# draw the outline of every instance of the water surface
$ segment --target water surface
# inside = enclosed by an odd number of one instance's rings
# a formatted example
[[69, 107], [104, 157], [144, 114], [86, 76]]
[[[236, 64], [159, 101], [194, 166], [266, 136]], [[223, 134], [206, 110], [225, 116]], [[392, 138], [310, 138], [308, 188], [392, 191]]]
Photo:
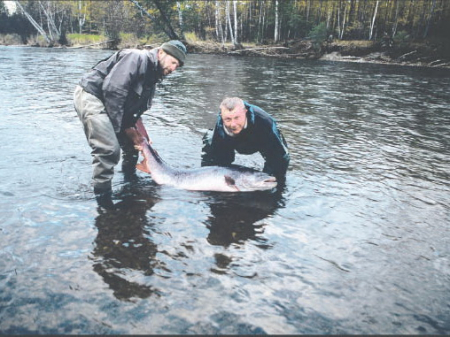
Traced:
[[[90, 151], [72, 104], [72, 92], [81, 75], [111, 51], [0, 47], [0, 138], [0, 332], [6, 334], [327, 334], [450, 334], [449, 156], [450, 152], [450, 74], [449, 70], [347, 63], [199, 55], [189, 55], [185, 67], [168, 77], [158, 88], [152, 109], [143, 118], [158, 153], [173, 166], [187, 168], [199, 167], [203, 133], [214, 124], [222, 97], [236, 94], [274, 115], [289, 145], [291, 160], [285, 187], [276, 191], [235, 194], [187, 191], [156, 185], [147, 174], [140, 173], [138, 182], [126, 182], [119, 169], [114, 178], [114, 200], [122, 206], [122, 212], [98, 212], [90, 185]], [[239, 163], [262, 169], [261, 156], [238, 156]]]

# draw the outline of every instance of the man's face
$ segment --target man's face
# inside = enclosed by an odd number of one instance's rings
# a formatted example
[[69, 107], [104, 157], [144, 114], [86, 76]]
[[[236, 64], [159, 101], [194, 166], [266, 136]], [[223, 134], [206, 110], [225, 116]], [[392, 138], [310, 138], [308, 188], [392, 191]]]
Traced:
[[167, 76], [178, 68], [180, 64], [178, 60], [174, 57], [169, 54], [166, 53], [162, 50], [161, 49], [158, 55], [159, 63], [159, 64], [162, 70], [164, 76]]
[[238, 135], [242, 131], [245, 126], [246, 122], [246, 111], [245, 107], [237, 107], [232, 110], [229, 110], [225, 108], [221, 108], [221, 115], [223, 123], [227, 130], [234, 135]]

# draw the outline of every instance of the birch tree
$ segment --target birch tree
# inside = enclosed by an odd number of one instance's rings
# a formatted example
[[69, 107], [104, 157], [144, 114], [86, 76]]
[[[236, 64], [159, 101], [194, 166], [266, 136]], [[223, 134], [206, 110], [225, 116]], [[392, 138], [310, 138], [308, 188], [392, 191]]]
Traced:
[[436, 5], [436, 0], [433, 0], [429, 15], [428, 14], [428, 18], [425, 29], [423, 36], [423, 38], [425, 38], [427, 37], [430, 25], [431, 22], [434, 14], [434, 12]]
[[[55, 21], [56, 19], [56, 6], [49, 1], [45, 1], [45, 5], [40, 1], [37, 2], [39, 9], [38, 8], [39, 19], [40, 23], [30, 14], [18, 0], [15, 1], [17, 6], [28, 20], [38, 32], [38, 33], [44, 37], [49, 46], [53, 46], [60, 39], [61, 35], [61, 30], [62, 18], [58, 28]], [[47, 31], [44, 27], [45, 23], [47, 26]], [[45, 18], [45, 20], [42, 19]]]
[[182, 32], [184, 32], [183, 19], [183, 15], [180, 2], [178, 0], [177, 3], [178, 18], [180, 30]]
[[327, 30], [330, 30], [330, 24], [332, 16], [333, 11], [333, 7], [330, 8], [332, 9], [328, 8], [327, 9], [327, 13], [326, 26]]
[[84, 1], [80, 0], [78, 0], [77, 7], [77, 21], [80, 35], [81, 34], [82, 34], [83, 27], [86, 21], [86, 5]]
[[120, 41], [120, 32], [121, 32], [124, 19], [123, 16], [123, 9], [124, 3], [120, 0], [112, 0], [107, 3], [106, 14], [105, 12], [104, 19], [105, 33], [108, 37], [107, 46], [110, 49], [116, 49]]
[[337, 11], [337, 26], [338, 34], [338, 38], [340, 38], [341, 34], [341, 7], [339, 4]]
[[278, 29], [279, 22], [279, 10], [278, 6], [279, 4], [278, 0], [276, 0], [275, 3], [275, 20], [274, 37], [274, 41], [275, 43], [278, 42], [279, 38], [279, 27]]
[[[166, 35], [171, 39], [176, 39], [176, 40], [180, 39], [178, 35], [173, 28], [168, 17], [164, 8], [163, 3], [157, 0], [153, 0], [152, 2], [156, 7], [160, 13], [161, 19], [162, 25], [161, 23], [161, 28]], [[158, 21], [156, 17], [154, 15], [150, 14], [148, 10], [147, 10], [136, 0], [128, 0], [137, 8], [141, 11], [141, 13], [145, 15], [153, 21], [156, 22]]]
[[394, 21], [392, 29], [392, 33], [391, 36], [394, 37], [396, 33], [398, 25], [398, 21], [399, 7], [399, 2], [400, 1], [396, 0], [396, 9], [395, 14]]
[[233, 44], [236, 44], [236, 42], [233, 31], [232, 22], [231, 24], [230, 9], [229, 3], [230, 2], [226, 1], [226, 18], [228, 26], [230, 33], [231, 40]]
[[[339, 7], [339, 19], [338, 17], [339, 23], [339, 39], [341, 39], [342, 40], [344, 35], [346, 26], [347, 10], [347, 5], [348, 4], [344, 3], [344, 12], [341, 19], [340, 15], [341, 11], [341, 7]], [[342, 24], [341, 22], [342, 20]]]
[[263, 39], [264, 26], [265, 14], [265, 1], [261, 1], [260, 4], [258, 21], [257, 32], [257, 41], [261, 42]]
[[[285, 38], [294, 38], [307, 35], [311, 28], [325, 22], [328, 30], [341, 40], [345, 38], [361, 38], [375, 40], [380, 33], [386, 32], [392, 37], [402, 31], [415, 38], [427, 38], [433, 36], [446, 37], [450, 20], [450, 0], [265, 0], [249, 0], [243, 1], [233, 0], [112, 0], [106, 1], [84, 0], [15, 0], [20, 17], [31, 22], [29, 26], [35, 29], [50, 46], [62, 41], [63, 31], [67, 22], [73, 30], [91, 32], [98, 34], [110, 32], [112, 28], [120, 32], [124, 31], [138, 34], [143, 32], [142, 18], [132, 14], [128, 7], [138, 8], [151, 22], [145, 32], [151, 34], [157, 34], [161, 30], [172, 39], [183, 38], [183, 31], [193, 31], [205, 38], [210, 31], [214, 32], [218, 42], [223, 44], [227, 41], [237, 45], [243, 42], [264, 42], [269, 35], [276, 43]], [[24, 36], [31, 35], [27, 30]]]
[[238, 33], [238, 24], [237, 7], [237, 0], [235, 0], [233, 1], [234, 11], [234, 43], [236, 46], [239, 42]]
[[308, 0], [307, 2], [306, 17], [306, 21], [309, 21], [310, 10], [311, 4], [311, 0]]
[[16, 1], [16, 5], [28, 20], [39, 33], [40, 34], [43, 36], [46, 41], [50, 44], [50, 39], [45, 31], [40, 24], [37, 23], [31, 15], [27, 12], [19, 1]]
[[43, 3], [44, 2], [38, 1], [39, 5], [42, 11], [46, 18], [47, 28], [50, 39], [54, 42], [58, 41], [61, 35], [61, 30], [62, 18], [61, 21], [60, 20], [58, 27], [55, 22], [56, 18], [56, 9], [54, 5], [54, 2], [47, 1]]
[[220, 1], [218, 0], [216, 0], [215, 5], [215, 23], [216, 33], [217, 39], [221, 41], [223, 47], [224, 47], [225, 41], [225, 39], [222, 25], [221, 18], [221, 10]]
[[376, 19], [377, 13], [379, 2], [379, 0], [377, 0], [376, 5], [375, 7], [373, 16], [370, 28], [369, 40], [371, 40], [373, 35], [373, 31]]

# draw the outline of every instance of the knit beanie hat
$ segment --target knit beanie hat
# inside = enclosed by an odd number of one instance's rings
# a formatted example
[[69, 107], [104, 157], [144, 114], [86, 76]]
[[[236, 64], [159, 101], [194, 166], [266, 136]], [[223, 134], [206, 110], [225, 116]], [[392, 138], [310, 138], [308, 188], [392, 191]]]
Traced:
[[164, 51], [174, 57], [180, 62], [180, 66], [183, 66], [184, 64], [185, 59], [186, 55], [186, 49], [185, 45], [181, 42], [177, 40], [172, 40], [170, 41], [162, 44], [161, 47]]

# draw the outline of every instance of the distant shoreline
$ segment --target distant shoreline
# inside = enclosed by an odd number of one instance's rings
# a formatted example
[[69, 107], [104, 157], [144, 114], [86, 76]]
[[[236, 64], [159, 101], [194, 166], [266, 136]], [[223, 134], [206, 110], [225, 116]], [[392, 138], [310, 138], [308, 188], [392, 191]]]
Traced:
[[[320, 51], [314, 49], [310, 41], [300, 40], [278, 45], [240, 45], [236, 47], [231, 44], [222, 45], [218, 43], [201, 41], [195, 42], [186, 42], [190, 54], [210, 54], [236, 56], [266, 57], [292, 59], [306, 59], [326, 61], [361, 63], [393, 65], [415, 67], [441, 68], [450, 69], [450, 52], [448, 47], [426, 43], [409, 45], [400, 47], [384, 48], [378, 44], [367, 41], [334, 41], [323, 45]], [[55, 46], [50, 48], [87, 49], [101, 49], [108, 50], [103, 42], [87, 45]], [[144, 46], [138, 45], [122, 44], [119, 48], [154, 48], [157, 44]], [[0, 44], [5, 46], [26, 47], [36, 47], [47, 48], [49, 47], [29, 44]]]

